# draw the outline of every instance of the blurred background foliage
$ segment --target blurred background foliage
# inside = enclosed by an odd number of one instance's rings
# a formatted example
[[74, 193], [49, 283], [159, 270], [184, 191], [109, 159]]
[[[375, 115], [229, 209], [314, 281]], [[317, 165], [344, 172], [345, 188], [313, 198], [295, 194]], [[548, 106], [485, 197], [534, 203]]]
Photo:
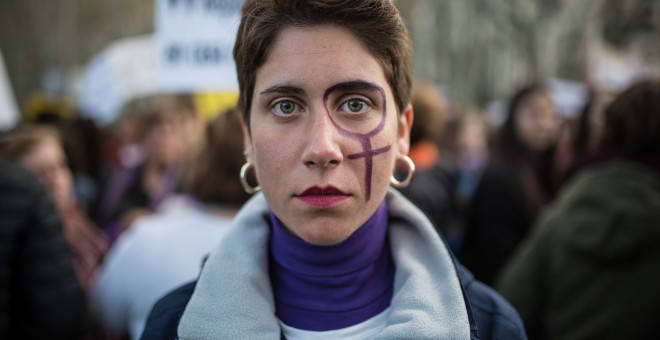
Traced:
[[461, 101], [482, 106], [492, 100], [506, 96], [516, 88], [528, 82], [557, 78], [582, 82], [593, 82], [601, 68], [616, 63], [640, 63], [656, 72], [660, 63], [660, 1], [648, 0], [619, 1], [615, 0], [487, 0], [437, 1], [412, 0], [398, 2], [408, 22], [415, 46], [414, 65], [416, 74], [447, 86], [449, 92]]
[[[556, 78], [582, 82], [595, 82], [599, 68], [621, 65], [644, 68], [657, 74], [660, 67], [660, 0], [398, 0], [397, 4], [409, 26], [414, 45], [414, 71], [418, 78], [442, 84], [448, 93], [459, 101], [472, 105], [484, 106], [496, 99], [505, 97], [522, 84], [532, 81]], [[74, 100], [80, 89], [80, 75], [91, 58], [111, 42], [120, 38], [153, 32], [154, 4], [150, 0], [0, 0], [0, 45], [19, 105], [24, 109], [28, 99], [36, 90]]]

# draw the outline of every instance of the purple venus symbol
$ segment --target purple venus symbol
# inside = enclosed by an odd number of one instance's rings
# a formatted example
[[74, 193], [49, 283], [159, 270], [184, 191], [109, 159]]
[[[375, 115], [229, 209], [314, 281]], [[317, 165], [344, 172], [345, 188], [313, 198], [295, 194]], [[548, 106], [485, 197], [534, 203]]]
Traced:
[[[386, 100], [384, 90], [380, 87], [372, 83], [361, 81], [351, 81], [334, 85], [326, 90], [323, 100], [326, 111], [332, 123], [341, 135], [359, 141], [362, 147], [363, 152], [347, 155], [348, 159], [354, 160], [364, 158], [365, 164], [365, 182], [366, 188], [365, 197], [367, 202], [370, 198], [373, 167], [373, 156], [390, 151], [391, 145], [389, 145], [375, 149], [372, 148], [370, 138], [381, 132], [384, 126], [387, 109], [386, 108]], [[354, 90], [357, 89], [366, 89], [379, 92], [383, 105], [381, 120], [377, 126], [372, 130], [366, 133], [359, 133], [350, 131], [345, 129], [335, 122], [327, 105], [327, 100], [332, 92], [338, 90]]]

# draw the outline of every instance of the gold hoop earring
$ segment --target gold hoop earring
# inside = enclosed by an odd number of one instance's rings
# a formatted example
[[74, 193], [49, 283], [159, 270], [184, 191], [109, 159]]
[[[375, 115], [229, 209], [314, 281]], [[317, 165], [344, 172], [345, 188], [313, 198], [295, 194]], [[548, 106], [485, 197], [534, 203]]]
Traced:
[[253, 194], [261, 190], [261, 188], [259, 185], [255, 186], [254, 187], [249, 184], [246, 177], [247, 173], [254, 165], [249, 159], [248, 159], [245, 164], [241, 167], [240, 172], [240, 180], [242, 185], [245, 192], [249, 194]]
[[396, 179], [394, 175], [392, 175], [390, 179], [390, 183], [393, 187], [398, 188], [403, 188], [409, 185], [410, 182], [415, 171], [415, 165], [413, 161], [407, 155], [403, 155], [400, 159], [404, 161], [404, 162], [407, 166], [408, 170], [408, 172], [406, 176], [403, 180], [400, 181]]

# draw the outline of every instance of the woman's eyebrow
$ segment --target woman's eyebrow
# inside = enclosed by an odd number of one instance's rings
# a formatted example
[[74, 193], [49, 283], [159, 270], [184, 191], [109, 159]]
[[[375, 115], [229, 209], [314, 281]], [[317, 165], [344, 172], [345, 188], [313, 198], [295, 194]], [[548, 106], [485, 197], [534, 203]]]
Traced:
[[298, 87], [286, 85], [276, 85], [269, 87], [264, 90], [259, 94], [261, 95], [275, 93], [285, 94], [289, 93], [298, 94], [304, 94], [305, 92], [303, 89]]
[[324, 100], [326, 100], [331, 92], [338, 90], [344, 91], [363, 90], [367, 90], [379, 92], [383, 97], [385, 93], [383, 88], [373, 83], [361, 80], [354, 80], [350, 81], [338, 83], [332, 86], [326, 90], [324, 96]]

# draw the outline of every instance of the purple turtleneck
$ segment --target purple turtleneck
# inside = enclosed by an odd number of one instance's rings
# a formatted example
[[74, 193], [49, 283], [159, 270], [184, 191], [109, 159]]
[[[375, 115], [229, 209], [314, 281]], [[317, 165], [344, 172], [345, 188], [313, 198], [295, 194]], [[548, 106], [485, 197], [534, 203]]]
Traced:
[[390, 254], [390, 248], [387, 242], [387, 208], [384, 200], [371, 218], [342, 243], [331, 246], [319, 246], [310, 244], [287, 231], [275, 215], [271, 213], [272, 232], [270, 242], [270, 272], [275, 301], [277, 317], [288, 326], [304, 330], [321, 331], [340, 329], [360, 323], [380, 313], [389, 307], [393, 292], [394, 266]]

